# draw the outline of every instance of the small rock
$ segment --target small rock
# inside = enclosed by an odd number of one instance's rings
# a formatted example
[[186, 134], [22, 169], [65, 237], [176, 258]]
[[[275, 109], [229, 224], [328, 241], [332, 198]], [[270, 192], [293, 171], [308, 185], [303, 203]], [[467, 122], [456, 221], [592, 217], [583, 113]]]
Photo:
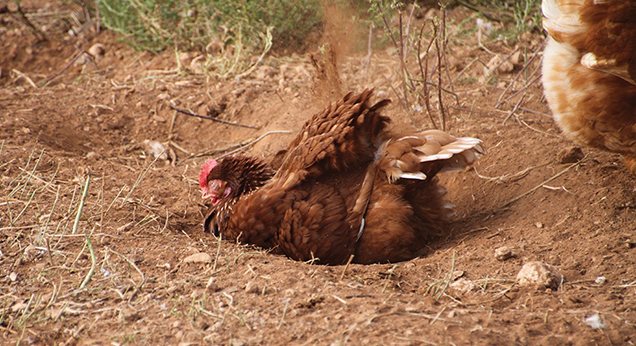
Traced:
[[206, 288], [210, 293], [213, 293], [219, 290], [219, 288], [214, 277], [210, 277], [207, 283]]
[[170, 95], [167, 93], [162, 93], [157, 96], [157, 98], [161, 100], [166, 100], [170, 98]]
[[166, 122], [166, 118], [155, 114], [154, 116], [153, 114], [152, 120], [157, 122], [164, 123]]
[[178, 320], [174, 322], [173, 321], [172, 328], [178, 328], [181, 324], [182, 323]]
[[187, 256], [184, 260], [185, 263], [212, 263], [212, 258], [209, 254], [202, 252]]
[[95, 44], [89, 48], [88, 53], [94, 57], [96, 61], [98, 61], [105, 55], [106, 51], [105, 47], [101, 44], [97, 43], [98, 44]]
[[181, 66], [186, 67], [190, 66], [191, 63], [199, 54], [195, 52], [181, 52], [183, 53], [179, 53], [178, 58], [181, 65]]
[[557, 162], [561, 164], [570, 163], [576, 163], [584, 157], [584, 153], [580, 147], [570, 147], [562, 150], [557, 154]]
[[595, 329], [604, 328], [604, 324], [601, 319], [598, 313], [595, 313], [585, 319], [585, 323], [591, 327]]
[[257, 284], [255, 282], [251, 281], [247, 283], [245, 287], [245, 291], [248, 293], [252, 293], [256, 294], [259, 293], [259, 288]]
[[540, 222], [536, 222], [535, 225], [537, 228], [543, 228], [544, 226], [544, 224]]
[[142, 318], [142, 313], [139, 311], [127, 307], [122, 310], [122, 314], [125, 320], [129, 322], [132, 321], [136, 321]]
[[498, 55], [494, 55], [484, 68], [484, 76], [489, 77], [498, 73], [502, 73], [503, 74], [512, 72], [515, 66], [508, 60], [504, 61], [502, 56]]
[[600, 276], [596, 278], [594, 282], [597, 284], [601, 285], [605, 283], [606, 281], [606, 277], [602, 276]]
[[499, 261], [504, 261], [515, 256], [515, 254], [511, 249], [506, 246], [503, 246], [496, 249], [495, 248], [494, 254], [495, 258]]
[[451, 280], [456, 280], [463, 276], [465, 272], [460, 270], [455, 270], [457, 271], [453, 271], [452, 275]]
[[12, 271], [9, 275], [10, 280], [13, 282], [15, 282], [16, 281], [18, 276], [17, 273], [13, 272]]
[[512, 56], [508, 59], [515, 65], [519, 65], [523, 63], [523, 58], [521, 50], [518, 50], [518, 51], [511, 55]]
[[470, 280], [466, 278], [460, 278], [450, 284], [450, 288], [451, 287], [456, 290], [463, 293], [466, 293], [474, 289], [474, 283]]
[[524, 265], [517, 275], [516, 279], [521, 286], [536, 284], [544, 286], [553, 290], [557, 289], [563, 280], [563, 276], [558, 271], [555, 267], [549, 265], [541, 262], [529, 262]]
[[505, 60], [500, 66], [499, 64], [498, 71], [501, 73], [509, 73], [513, 71], [514, 70], [514, 66], [513, 63], [508, 60]]
[[147, 154], [152, 156], [154, 158], [160, 158], [164, 160], [169, 160], [168, 151], [160, 142], [153, 140], [144, 140], [143, 145], [144, 143], [144, 148]]
[[191, 294], [191, 298], [196, 299], [203, 297], [205, 293], [205, 290], [201, 289], [195, 289]]
[[17, 312], [26, 308], [27, 306], [28, 308], [28, 304], [23, 301], [19, 301], [21, 302], [16, 302], [11, 308], [13, 312]]

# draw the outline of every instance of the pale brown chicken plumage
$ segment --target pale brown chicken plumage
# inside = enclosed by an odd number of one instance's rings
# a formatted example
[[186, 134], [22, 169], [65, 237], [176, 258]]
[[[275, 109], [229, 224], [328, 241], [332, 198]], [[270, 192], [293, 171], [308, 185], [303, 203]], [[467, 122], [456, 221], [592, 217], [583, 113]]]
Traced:
[[543, 0], [544, 27], [550, 36], [544, 53], [543, 72], [544, 93], [556, 121], [566, 136], [579, 144], [622, 154], [630, 172], [636, 176], [636, 1], [630, 0]]
[[[442, 233], [444, 223], [452, 210], [443, 199], [445, 189], [438, 185], [435, 175], [440, 172], [459, 170], [474, 162], [482, 151], [479, 140], [472, 138], [456, 138], [441, 131], [434, 130], [405, 135], [395, 135], [385, 129], [390, 119], [380, 114], [380, 110], [391, 101], [384, 100], [371, 105], [372, 90], [367, 90], [357, 95], [350, 94], [309, 119], [289, 147], [276, 174], [259, 188], [247, 194], [223, 201], [212, 207], [204, 222], [205, 229], [222, 234], [223, 238], [256, 245], [298, 260], [335, 265], [345, 263], [352, 254], [356, 263], [396, 262], [410, 259], [423, 254], [425, 245], [431, 240]], [[225, 158], [208, 175], [208, 181], [221, 177], [217, 172], [242, 169], [234, 166], [239, 160]], [[249, 176], [252, 172], [242, 171], [241, 176]]]

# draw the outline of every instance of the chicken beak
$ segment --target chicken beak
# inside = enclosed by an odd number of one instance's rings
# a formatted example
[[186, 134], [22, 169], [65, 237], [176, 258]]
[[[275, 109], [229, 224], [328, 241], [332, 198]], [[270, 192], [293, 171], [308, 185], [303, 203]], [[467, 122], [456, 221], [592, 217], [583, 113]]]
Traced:
[[207, 199], [211, 199], [213, 197], [211, 193], [205, 188], [202, 188], [201, 191], [202, 195], [201, 197], [202, 201], [205, 201]]

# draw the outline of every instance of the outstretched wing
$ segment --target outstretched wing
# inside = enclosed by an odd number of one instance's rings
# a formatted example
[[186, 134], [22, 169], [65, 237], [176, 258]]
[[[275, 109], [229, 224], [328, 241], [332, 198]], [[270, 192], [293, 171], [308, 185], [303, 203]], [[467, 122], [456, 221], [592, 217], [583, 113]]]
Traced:
[[400, 179], [412, 179], [423, 180], [432, 178], [435, 174], [462, 170], [478, 159], [479, 154], [485, 154], [485, 150], [481, 146], [481, 140], [468, 137], [458, 138], [438, 130], [428, 130], [416, 134], [399, 137], [387, 142], [377, 157], [379, 158], [378, 167], [385, 172], [390, 182], [395, 182]]

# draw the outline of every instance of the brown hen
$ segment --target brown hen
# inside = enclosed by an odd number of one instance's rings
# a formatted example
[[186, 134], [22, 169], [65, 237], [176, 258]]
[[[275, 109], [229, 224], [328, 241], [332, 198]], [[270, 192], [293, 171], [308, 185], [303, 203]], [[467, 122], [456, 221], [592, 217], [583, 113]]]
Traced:
[[482, 150], [479, 139], [454, 137], [441, 131], [434, 130], [396, 136], [385, 129], [390, 119], [380, 114], [380, 109], [391, 102], [387, 99], [371, 105], [372, 90], [366, 90], [358, 95], [350, 94], [309, 119], [290, 145], [276, 174], [272, 176], [271, 171], [263, 160], [246, 156], [227, 157], [217, 164], [213, 159], [204, 165], [200, 178], [203, 195], [212, 200], [213, 206], [204, 221], [204, 229], [227, 239], [256, 245], [297, 260], [335, 265], [345, 263], [352, 254], [356, 263], [396, 262], [410, 259], [422, 254], [428, 241], [441, 234], [443, 223], [453, 211], [443, 199], [445, 189], [437, 184], [436, 173], [461, 170], [475, 161]]
[[566, 136], [579, 144], [622, 154], [630, 172], [636, 176], [636, 0], [543, 0], [542, 7], [544, 18], [543, 24], [549, 35], [547, 46], [544, 52], [543, 73], [544, 92], [555, 119]]

